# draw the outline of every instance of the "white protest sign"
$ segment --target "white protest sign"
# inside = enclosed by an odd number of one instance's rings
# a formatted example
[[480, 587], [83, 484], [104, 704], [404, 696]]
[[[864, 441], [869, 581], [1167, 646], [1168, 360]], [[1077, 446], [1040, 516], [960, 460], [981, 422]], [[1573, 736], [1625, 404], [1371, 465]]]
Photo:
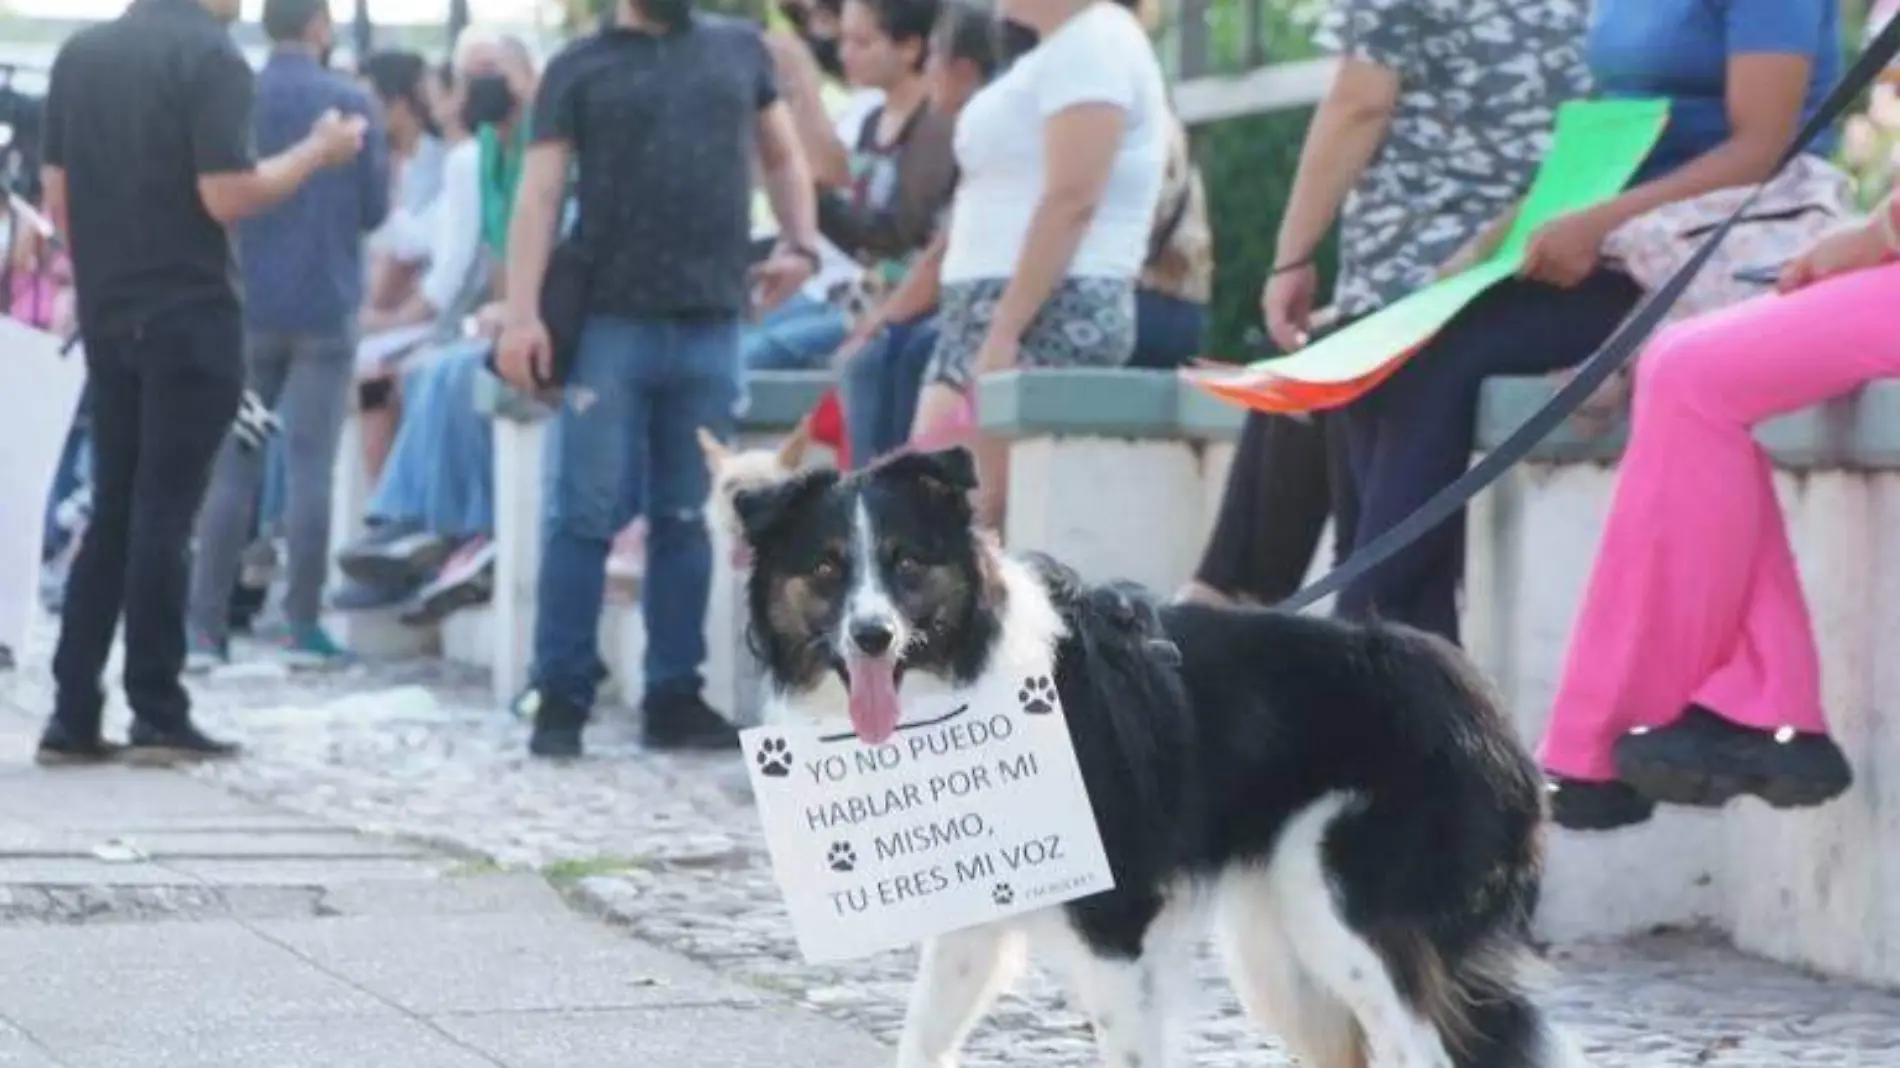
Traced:
[[789, 911], [801, 953], [811, 963], [855, 958], [1112, 889], [1114, 885], [1055, 688], [1048, 677], [1040, 675], [952, 695], [905, 699], [904, 725], [888, 743], [873, 747], [861, 743], [848, 727], [770, 726], [747, 729], [741, 736], [775, 874]]
[[6, 398], [9, 413], [0, 426], [0, 644], [19, 652], [39, 606], [38, 591], [45, 510], [54, 477], [85, 381], [84, 361], [78, 347], [62, 355], [62, 339], [0, 315], [0, 397]]

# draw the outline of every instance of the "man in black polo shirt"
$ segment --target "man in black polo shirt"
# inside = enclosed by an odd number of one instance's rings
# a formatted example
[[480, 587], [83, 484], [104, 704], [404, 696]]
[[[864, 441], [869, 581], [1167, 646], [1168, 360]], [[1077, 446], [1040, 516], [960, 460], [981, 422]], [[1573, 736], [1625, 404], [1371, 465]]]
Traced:
[[42, 763], [95, 763], [117, 752], [99, 736], [104, 699], [101, 678], [122, 612], [125, 632], [124, 686], [134, 717], [128, 755], [143, 762], [226, 756], [236, 747], [203, 735], [190, 721], [190, 698], [179, 681], [186, 650], [184, 617], [190, 532], [219, 448], [237, 413], [245, 377], [239, 298], [228, 226], [280, 203], [316, 172], [353, 159], [363, 143], [364, 120], [326, 113], [300, 144], [260, 163], [252, 155], [253, 73], [227, 32], [241, 0], [136, 0], [119, 19], [83, 30], [61, 48], [50, 78], [44, 148], [44, 182], [49, 213], [70, 244], [93, 408], [94, 517], [68, 581], [55, 667], [56, 705], [38, 751]]
[[[524, 390], [548, 372], [550, 345], [537, 306], [572, 163], [577, 164], [579, 238], [589, 261], [587, 316], [552, 433], [535, 635], [532, 752], [543, 756], [577, 756], [598, 680], [597, 632], [609, 543], [642, 501], [650, 529], [642, 600], [647, 646], [644, 659], [644, 738], [651, 748], [735, 747], [736, 733], [701, 696], [712, 553], [703, 513], [710, 484], [696, 436], [702, 427], [728, 438], [741, 392], [739, 335], [754, 284], [759, 304], [768, 309], [797, 290], [817, 266], [814, 189], [760, 32], [751, 24], [691, 11], [691, 0], [621, 0], [599, 31], [572, 44], [550, 63], [536, 98], [533, 132], [509, 234], [506, 288], [508, 323], [497, 351], [498, 369]], [[756, 163], [784, 239], [750, 279], [750, 209]]]

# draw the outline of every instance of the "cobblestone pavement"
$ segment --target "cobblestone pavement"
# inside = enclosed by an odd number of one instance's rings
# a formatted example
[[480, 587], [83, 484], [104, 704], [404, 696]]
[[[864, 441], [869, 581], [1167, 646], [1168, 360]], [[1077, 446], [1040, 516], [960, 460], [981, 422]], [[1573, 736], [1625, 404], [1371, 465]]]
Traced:
[[[643, 938], [709, 963], [730, 975], [791, 996], [892, 1043], [900, 1026], [914, 954], [894, 952], [844, 966], [810, 966], [798, 958], [768, 867], [736, 757], [659, 757], [640, 752], [624, 714], [611, 713], [589, 733], [590, 759], [567, 767], [533, 763], [524, 758], [525, 728], [488, 701], [478, 674], [434, 662], [353, 669], [342, 675], [291, 675], [275, 664], [240, 665], [196, 686], [204, 724], [240, 735], [253, 748], [244, 761], [195, 773], [252, 796], [363, 829], [413, 835], [469, 851], [474, 865], [532, 866], [569, 887], [573, 896]], [[1631, 943], [1559, 949], [1551, 1003], [1558, 1018], [1578, 1034], [1598, 1068], [1799, 1068], [1900, 1068], [1900, 998], [1851, 984], [1830, 983], [1742, 956], [1699, 933], [1663, 933]], [[1066, 1068], [1093, 1064], [1085, 1024], [1046, 977], [1035, 973], [993, 1013], [972, 1039], [966, 1065]], [[1244, 1021], [1232, 996], [1204, 960], [1204, 1001], [1191, 1033], [1192, 1064], [1207, 1068], [1282, 1068], [1292, 1062]], [[42, 651], [0, 688], [21, 712], [38, 714], [49, 706]]]

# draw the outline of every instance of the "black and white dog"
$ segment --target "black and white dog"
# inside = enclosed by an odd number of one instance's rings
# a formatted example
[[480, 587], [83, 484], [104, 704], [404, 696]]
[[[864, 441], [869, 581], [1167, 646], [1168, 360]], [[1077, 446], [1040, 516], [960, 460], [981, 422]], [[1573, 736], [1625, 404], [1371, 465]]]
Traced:
[[1071, 979], [1110, 1068], [1166, 1068], [1173, 1006], [1188, 987], [1191, 954], [1211, 928], [1245, 1007], [1312, 1068], [1568, 1068], [1584, 1062], [1548, 1022], [1529, 994], [1527, 931], [1540, 883], [1541, 780], [1482, 682], [1449, 644], [1399, 627], [1365, 627], [1268, 611], [1155, 605], [1130, 587], [1090, 587], [1058, 562], [1006, 556], [974, 529], [968, 499], [975, 475], [969, 454], [959, 450], [903, 456], [849, 478], [825, 470], [738, 492], [733, 503], [755, 561], [748, 583], [753, 645], [766, 670], [774, 719], [849, 722], [864, 741], [883, 742], [900, 724], [898, 693], [971, 686], [992, 673], [1050, 663], [1117, 888], [1060, 907], [938, 939], [926, 947], [898, 1053], [899, 1068], [944, 1068], [1033, 945]]

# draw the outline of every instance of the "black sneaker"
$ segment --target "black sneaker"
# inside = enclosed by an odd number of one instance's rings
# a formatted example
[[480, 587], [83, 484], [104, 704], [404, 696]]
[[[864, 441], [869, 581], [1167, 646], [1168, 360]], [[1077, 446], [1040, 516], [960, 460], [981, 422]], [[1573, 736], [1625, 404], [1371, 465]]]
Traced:
[[191, 724], [165, 729], [156, 728], [142, 720], [136, 720], [128, 733], [127, 763], [143, 766], [167, 766], [172, 764], [232, 759], [241, 753], [241, 746], [236, 743], [223, 741], [208, 736]]
[[412, 586], [437, 572], [456, 548], [454, 541], [424, 530], [392, 525], [378, 531], [369, 538], [343, 549], [337, 556], [338, 568], [349, 578], [367, 585], [385, 587]]
[[1546, 789], [1552, 822], [1567, 829], [1601, 831], [1639, 825], [1649, 820], [1654, 812], [1654, 802], [1640, 794], [1625, 783], [1615, 780], [1600, 782], [1574, 779], [1546, 773]]
[[578, 759], [584, 755], [583, 735], [588, 716], [587, 710], [565, 701], [550, 697], [538, 688], [531, 687], [516, 698], [513, 708], [518, 716], [532, 718], [533, 724], [528, 750], [532, 756], [550, 759]]
[[35, 763], [46, 767], [99, 765], [112, 762], [123, 754], [124, 747], [104, 740], [96, 734], [82, 735], [70, 729], [60, 719], [52, 719], [44, 730], [35, 753]]
[[703, 700], [699, 693], [657, 693], [648, 695], [643, 703], [643, 743], [646, 748], [664, 750], [729, 750], [739, 748], [738, 732], [732, 724]]
[[1754, 795], [1776, 808], [1815, 807], [1841, 795], [1852, 783], [1851, 769], [1839, 747], [1826, 735], [1801, 733], [1786, 727], [1772, 732], [1739, 725], [1706, 708], [1692, 705], [1676, 722], [1665, 727], [1629, 733], [1617, 741], [1614, 752], [1619, 777], [1653, 801], [1696, 807], [1720, 807], [1739, 795]]

